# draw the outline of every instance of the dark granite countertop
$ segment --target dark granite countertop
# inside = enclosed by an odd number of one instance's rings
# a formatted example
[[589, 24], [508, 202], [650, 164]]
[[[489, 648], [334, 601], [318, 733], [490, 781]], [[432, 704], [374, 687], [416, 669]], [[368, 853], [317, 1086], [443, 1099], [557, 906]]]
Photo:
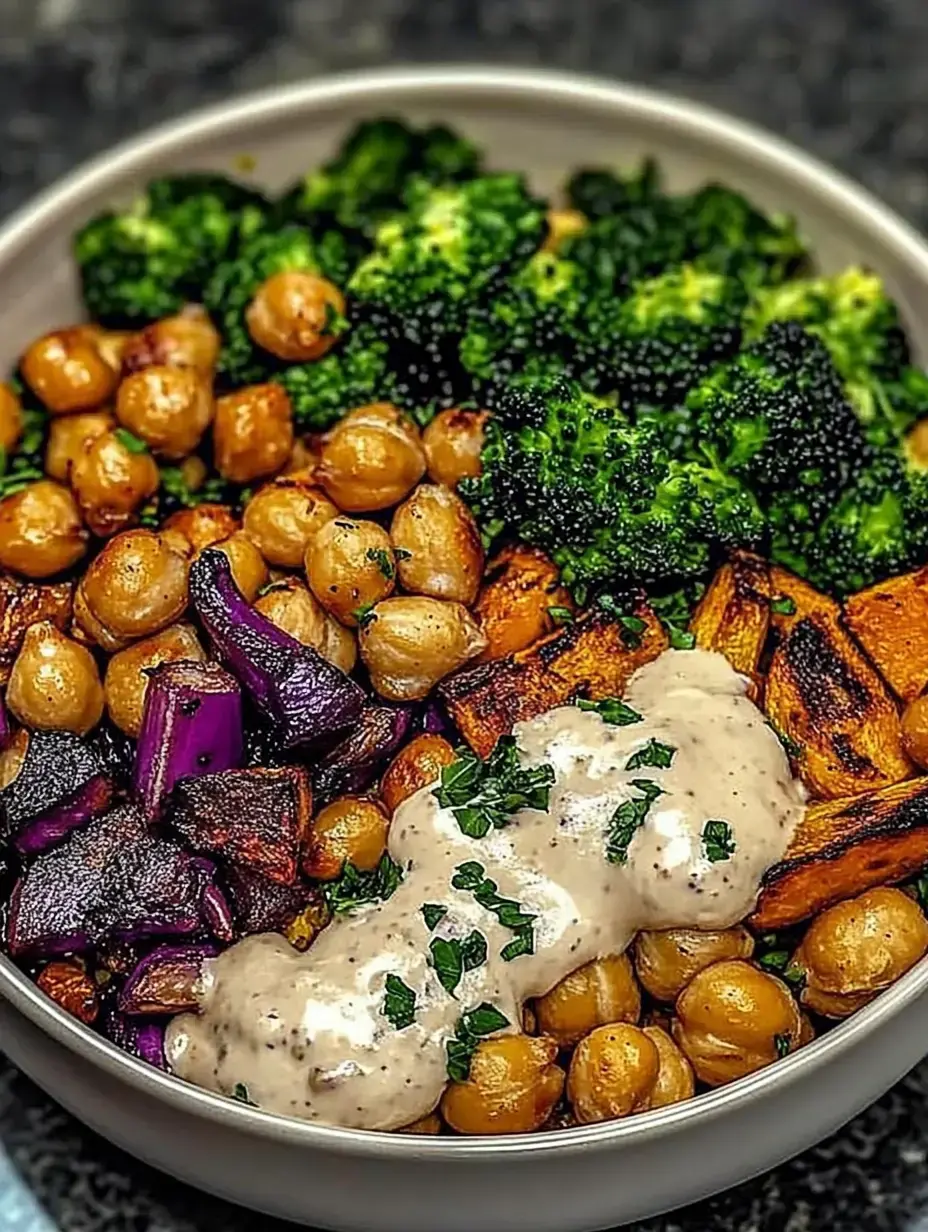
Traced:
[[[928, 175], [925, 152], [928, 91], [928, 5], [921, 0], [416, 0], [69, 0], [0, 0], [0, 216], [88, 155], [151, 123], [231, 92], [336, 68], [435, 59], [495, 60], [598, 71], [685, 92], [762, 122], [845, 168], [922, 226], [928, 223]], [[641, 1232], [928, 1232], [928, 1062], [829, 1142], [774, 1172], [689, 1211], [637, 1226]], [[254, 1219], [144, 1169], [85, 1130], [0, 1059], [0, 1228], [5, 1232], [246, 1232]]]

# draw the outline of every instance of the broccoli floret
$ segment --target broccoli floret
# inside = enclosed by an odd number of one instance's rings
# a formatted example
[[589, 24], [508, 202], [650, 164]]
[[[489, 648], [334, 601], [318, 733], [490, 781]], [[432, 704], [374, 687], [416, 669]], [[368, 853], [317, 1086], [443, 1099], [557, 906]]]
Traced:
[[[262, 231], [248, 239], [234, 254], [217, 266], [204, 292], [204, 301], [222, 335], [222, 344], [216, 372], [224, 383], [234, 385], [249, 384], [269, 379], [281, 366], [280, 361], [253, 342], [246, 323], [246, 310], [262, 283], [273, 275], [284, 271], [303, 270], [321, 274], [342, 286], [347, 279], [354, 257], [351, 245], [339, 231], [325, 231], [316, 236], [302, 226], [290, 225], [277, 230]], [[332, 325], [333, 332], [340, 332], [346, 324], [338, 318]]]
[[634, 205], [655, 200], [662, 195], [661, 175], [657, 164], [653, 159], [645, 159], [637, 170], [624, 176], [619, 172], [602, 168], [587, 168], [576, 171], [567, 183], [566, 194], [570, 205], [592, 220], [616, 214]]
[[546, 548], [561, 569], [563, 578], [581, 603], [606, 585], [665, 583], [701, 576], [709, 567], [714, 548], [727, 543], [754, 544], [764, 532], [764, 521], [750, 493], [722, 470], [708, 452], [702, 460], [680, 461], [669, 457], [652, 425], [633, 425], [609, 400], [593, 396], [574, 383], [556, 378], [530, 384], [514, 383], [489, 422], [479, 478], [462, 482], [461, 488], [487, 534], [504, 525], [508, 533]]
[[352, 408], [379, 401], [400, 401], [400, 394], [389, 364], [389, 346], [371, 326], [359, 325], [350, 330], [346, 338], [334, 349], [320, 360], [311, 363], [290, 365], [273, 374], [271, 379], [284, 387], [290, 397], [296, 422], [304, 429], [323, 430]]
[[178, 311], [186, 302], [199, 302], [212, 271], [238, 241], [264, 224], [268, 204], [259, 193], [220, 176], [192, 174], [152, 181], [145, 194], [126, 210], [102, 213], [85, 225], [75, 236], [74, 248], [87, 309], [94, 319], [112, 327], [133, 327]]

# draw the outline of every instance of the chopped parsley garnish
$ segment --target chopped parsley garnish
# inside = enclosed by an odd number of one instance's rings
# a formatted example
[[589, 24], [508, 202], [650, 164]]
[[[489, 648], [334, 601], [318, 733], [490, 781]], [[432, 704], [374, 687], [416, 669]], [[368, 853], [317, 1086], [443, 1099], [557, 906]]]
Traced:
[[791, 1041], [789, 1035], [784, 1033], [779, 1033], [774, 1035], [774, 1043], [778, 1060], [786, 1057], [791, 1052]]
[[918, 901], [923, 910], [928, 910], [928, 872], [922, 872], [914, 882], [914, 889]]
[[458, 1021], [453, 1039], [447, 1041], [446, 1045], [448, 1077], [453, 1081], [463, 1082], [468, 1079], [473, 1055], [481, 1039], [509, 1026], [509, 1020], [497, 1009], [485, 1001], [472, 1010], [465, 1012]]
[[790, 737], [779, 729], [768, 719], [764, 721], [778, 739], [788, 756], [795, 760], [799, 759], [802, 755], [802, 749], [800, 745]]
[[393, 553], [395, 560], [400, 561], [410, 559], [413, 555], [411, 551], [397, 547], [393, 549]]
[[771, 972], [778, 974], [782, 973], [788, 965], [789, 961], [789, 951], [784, 949], [772, 950], [762, 955], [757, 958], [758, 965]]
[[473, 930], [464, 940], [454, 939], [434, 938], [429, 945], [431, 962], [442, 985], [449, 994], [453, 995], [464, 973], [471, 971], [485, 962], [487, 957], [487, 941], [477, 930]]
[[548, 607], [548, 614], [555, 626], [560, 627], [573, 623], [574, 619], [574, 613], [570, 608], [558, 605], [553, 605]]
[[778, 595], [771, 599], [769, 606], [771, 612], [780, 615], [790, 616], [795, 614], [797, 609], [795, 602], [791, 597], [784, 595]]
[[631, 725], [642, 721], [643, 716], [619, 699], [610, 697], [595, 701], [584, 699], [577, 699], [576, 704], [579, 709], [587, 711], [595, 711], [607, 724], [619, 726]]
[[421, 908], [421, 912], [427, 927], [430, 931], [434, 930], [441, 921], [447, 914], [447, 908], [441, 904], [426, 903]]
[[391, 581], [395, 579], [396, 572], [393, 560], [387, 550], [382, 548], [369, 548], [366, 553], [366, 557], [377, 565], [380, 572], [386, 580]]
[[500, 950], [500, 955], [506, 963], [524, 955], [530, 955], [534, 953], [534, 931], [530, 928], [517, 930], [515, 938]]
[[234, 1085], [232, 1093], [232, 1098], [238, 1101], [254, 1107], [259, 1106], [250, 1098], [247, 1086], [243, 1083], [238, 1082]]
[[476, 861], [467, 861], [457, 867], [451, 883], [454, 888], [470, 891], [479, 905], [494, 914], [502, 926], [515, 934], [515, 940], [507, 944], [500, 953], [505, 961], [509, 961], [521, 955], [534, 953], [534, 932], [533, 927], [536, 915], [526, 912], [517, 901], [500, 897], [495, 881], [486, 877], [484, 866]]
[[385, 852], [375, 869], [361, 871], [349, 862], [345, 866], [341, 875], [334, 881], [323, 883], [321, 889], [330, 910], [337, 915], [377, 901], [384, 901], [392, 895], [402, 880], [401, 867]]
[[671, 620], [662, 620], [663, 625], [668, 635], [671, 648], [677, 650], [693, 650], [696, 644], [696, 638], [694, 633], [681, 628]]
[[472, 838], [484, 838], [491, 829], [504, 827], [511, 816], [523, 808], [546, 810], [549, 804], [550, 788], [554, 781], [554, 770], [548, 763], [528, 769], [521, 768], [514, 736], [502, 736], [490, 755], [483, 761], [468, 749], [459, 750], [455, 762], [442, 768], [440, 784], [432, 793], [440, 806], [450, 808], [462, 832]]
[[[218, 476], [210, 478], [195, 488], [189, 486], [182, 470], [179, 466], [161, 466], [160, 472], [159, 496], [163, 494], [187, 508], [193, 508], [200, 504], [208, 502], [219, 502], [223, 503], [229, 499], [225, 482]], [[247, 503], [244, 490], [240, 495], [241, 504]], [[153, 504], [157, 507], [157, 499]]]
[[385, 996], [382, 1007], [382, 1012], [396, 1030], [401, 1030], [411, 1025], [415, 1021], [416, 1001], [416, 993], [394, 974], [388, 974], [385, 983]]
[[374, 611], [375, 604], [371, 603], [366, 603], [354, 610], [352, 614], [356, 620], [361, 629], [365, 629], [373, 622], [378, 619]]
[[634, 836], [645, 820], [653, 802], [664, 790], [651, 780], [635, 779], [631, 785], [641, 792], [640, 796], [625, 801], [617, 807], [610, 820], [606, 844], [606, 856], [610, 863], [623, 865], [627, 862], [629, 846]]
[[22, 490], [38, 480], [45, 478], [44, 472], [34, 466], [24, 466], [19, 469], [14, 469], [0, 478], [0, 498], [4, 498]]
[[146, 442], [124, 427], [119, 427], [115, 429], [113, 434], [130, 453], [137, 454], [149, 453], [149, 448]]
[[625, 770], [633, 770], [646, 767], [667, 768], [671, 765], [676, 749], [653, 738], [629, 758], [625, 765]]
[[736, 849], [731, 826], [727, 822], [720, 820], [710, 820], [705, 823], [702, 833], [702, 839], [705, 856], [712, 863], [718, 862], [729, 859]]
[[607, 594], [603, 594], [598, 597], [597, 603], [601, 610], [617, 622], [620, 627], [620, 635], [624, 645], [630, 648], [636, 648], [641, 645], [642, 637], [647, 628], [647, 622], [642, 618], [625, 613], [614, 596]]

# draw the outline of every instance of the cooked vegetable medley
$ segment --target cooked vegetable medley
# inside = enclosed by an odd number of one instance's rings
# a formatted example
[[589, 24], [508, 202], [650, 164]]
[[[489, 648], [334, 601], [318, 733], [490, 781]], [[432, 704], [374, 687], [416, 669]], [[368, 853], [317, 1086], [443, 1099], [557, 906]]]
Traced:
[[556, 203], [538, 197], [520, 174], [487, 170], [479, 149], [451, 130], [380, 119], [360, 124], [331, 159], [275, 199], [219, 174], [169, 176], [82, 227], [74, 246], [89, 323], [65, 323], [27, 346], [0, 394], [0, 883], [4, 949], [61, 1008], [138, 1058], [244, 1103], [308, 1120], [417, 1134], [529, 1132], [608, 1120], [679, 1102], [778, 1062], [869, 1002], [928, 953], [928, 374], [914, 364], [896, 308], [873, 271], [818, 272], [796, 226], [718, 184], [672, 195], [655, 167], [577, 170]]

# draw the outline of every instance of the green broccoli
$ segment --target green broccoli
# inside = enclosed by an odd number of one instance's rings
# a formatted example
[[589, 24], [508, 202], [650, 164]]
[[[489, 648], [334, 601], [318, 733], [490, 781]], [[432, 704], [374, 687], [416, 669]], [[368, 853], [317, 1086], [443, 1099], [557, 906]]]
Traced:
[[[249, 238], [226, 260], [218, 264], [204, 291], [203, 301], [223, 336], [217, 371], [222, 382], [231, 385], [248, 384], [270, 379], [281, 366], [281, 362], [253, 342], [246, 323], [246, 310], [262, 283], [273, 275], [284, 271], [303, 270], [322, 274], [338, 285], [344, 285], [353, 262], [352, 246], [340, 232], [328, 231], [315, 236], [302, 226], [290, 225], [277, 230], [261, 231]], [[338, 318], [332, 325], [333, 332], [342, 332], [346, 323]]]
[[371, 326], [362, 324], [353, 328], [339, 345], [320, 360], [311, 363], [290, 365], [272, 374], [271, 379], [286, 389], [291, 401], [295, 420], [305, 430], [323, 430], [352, 408], [379, 401], [402, 402], [402, 397], [389, 365], [390, 348]]
[[311, 171], [283, 197], [276, 210], [282, 219], [304, 221], [315, 227], [336, 227], [372, 238], [377, 226], [388, 215], [402, 209], [404, 192], [410, 179], [415, 175], [434, 183], [462, 181], [480, 174], [481, 153], [469, 142], [443, 125], [417, 130], [399, 120], [387, 117], [358, 124], [344, 141], [335, 158], [318, 170]]
[[263, 226], [268, 206], [261, 194], [220, 176], [191, 174], [152, 181], [144, 194], [126, 210], [101, 213], [85, 225], [75, 236], [74, 249], [87, 310], [94, 319], [111, 327], [134, 327], [181, 310], [185, 303], [202, 301], [205, 284], [216, 266], [241, 239]]
[[659, 167], [653, 159], [644, 159], [638, 169], [626, 175], [606, 168], [583, 168], [574, 173], [567, 182], [566, 193], [570, 205], [581, 212], [590, 220], [607, 217], [625, 211], [631, 206], [652, 202], [664, 195]]

